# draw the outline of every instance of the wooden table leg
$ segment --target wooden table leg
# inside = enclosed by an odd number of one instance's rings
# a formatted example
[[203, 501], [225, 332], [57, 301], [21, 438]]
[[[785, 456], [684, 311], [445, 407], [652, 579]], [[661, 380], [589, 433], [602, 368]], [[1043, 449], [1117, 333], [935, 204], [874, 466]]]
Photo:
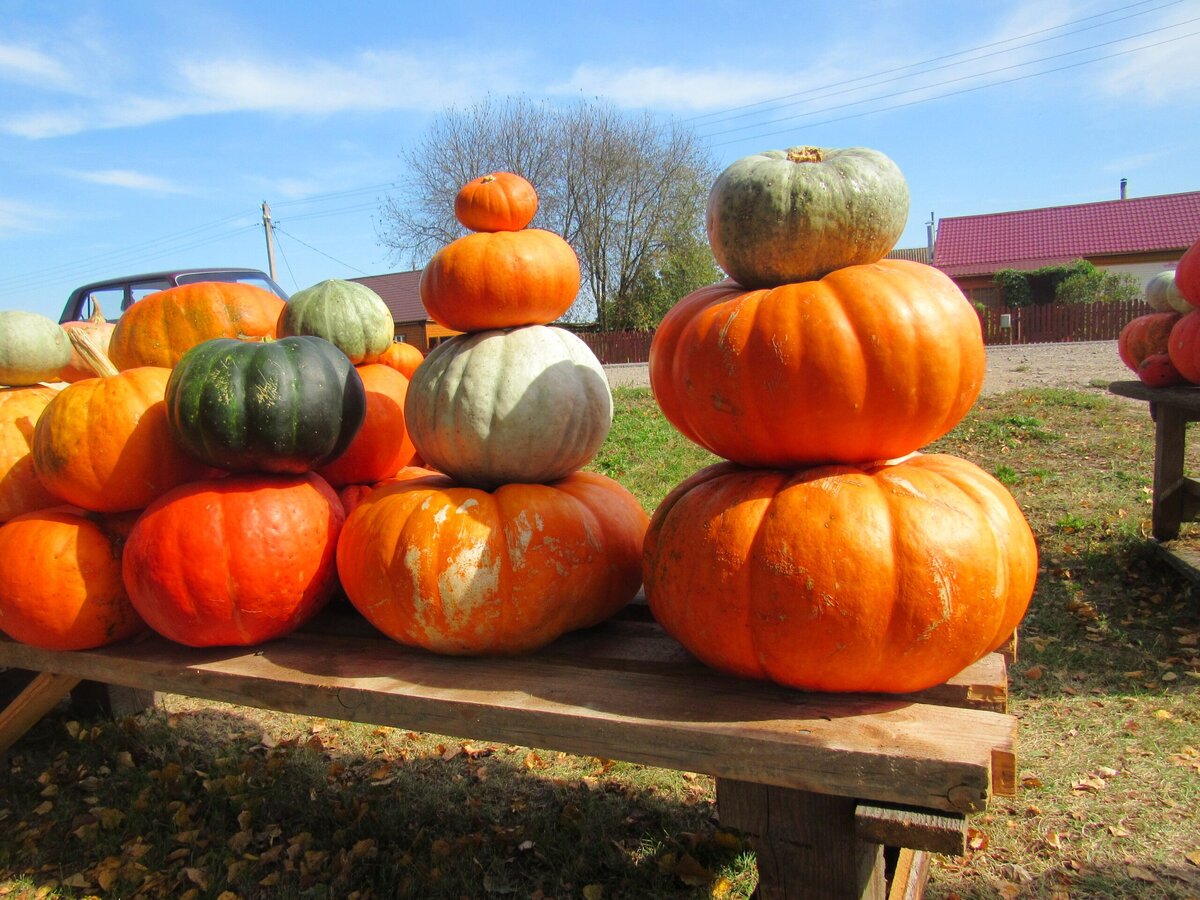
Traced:
[[38, 674], [12, 702], [0, 712], [0, 753], [5, 752], [62, 699], [81, 680], [74, 676], [43, 672]]
[[759, 883], [755, 896], [761, 900], [884, 900], [886, 891], [883, 846], [858, 840], [855, 831], [856, 800], [718, 778], [716, 785], [718, 811], [721, 824], [746, 833], [757, 856]]
[[1180, 490], [1184, 474], [1185, 442], [1187, 419], [1183, 411], [1168, 404], [1154, 404], [1153, 411], [1155, 426], [1155, 452], [1152, 497], [1152, 535], [1158, 541], [1168, 541], [1177, 537], [1183, 517], [1183, 494]]

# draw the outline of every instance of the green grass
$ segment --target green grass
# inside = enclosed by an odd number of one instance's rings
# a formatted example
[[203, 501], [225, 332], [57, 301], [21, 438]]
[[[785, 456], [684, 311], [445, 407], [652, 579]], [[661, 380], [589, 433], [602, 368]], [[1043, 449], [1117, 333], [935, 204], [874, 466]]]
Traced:
[[[0, 766], [0, 897], [460, 897], [747, 897], [755, 885], [753, 854], [716, 821], [711, 778], [611, 761], [258, 711], [172, 696], [161, 710], [118, 721], [81, 719], [64, 707], [38, 724]], [[972, 850], [966, 857], [936, 857], [928, 897], [1200, 897], [1200, 604], [1190, 584], [1147, 550], [1153, 432], [1147, 409], [1093, 392], [1035, 390], [983, 398], [957, 428], [929, 449], [969, 457], [1009, 486], [1039, 539], [1041, 571], [1011, 676], [1012, 711], [1019, 717], [1019, 797], [995, 798], [988, 811], [972, 818]], [[615, 391], [617, 411], [610, 439], [590, 467], [622, 481], [650, 511], [675, 484], [715, 458], [681, 438], [662, 418], [647, 390]], [[1188, 468], [1200, 472], [1200, 457], [1189, 449]]]

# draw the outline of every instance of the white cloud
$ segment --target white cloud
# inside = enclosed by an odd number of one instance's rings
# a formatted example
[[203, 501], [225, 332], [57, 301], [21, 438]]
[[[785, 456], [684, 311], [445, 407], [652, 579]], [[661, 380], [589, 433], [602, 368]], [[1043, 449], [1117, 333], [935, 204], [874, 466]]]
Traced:
[[95, 171], [75, 171], [67, 173], [75, 179], [97, 184], [148, 192], [178, 194], [190, 193], [187, 189], [183, 188], [164, 178], [128, 170], [112, 169]]
[[0, 43], [0, 78], [31, 84], [44, 88], [65, 89], [74, 89], [75, 80], [71, 72], [55, 57], [30, 47], [4, 43]]
[[46, 230], [46, 224], [58, 217], [43, 206], [0, 198], [0, 236], [28, 233], [38, 233]]
[[1184, 28], [1162, 32], [1156, 41], [1149, 37], [1140, 39], [1129, 46], [1140, 46], [1171, 38], [1178, 39], [1113, 59], [1094, 84], [1104, 93], [1111, 98], [1144, 103], [1157, 106], [1167, 106], [1183, 100], [1193, 100], [1200, 85], [1200, 68], [1195, 64], [1200, 52], [1200, 34], [1195, 34], [1196, 27], [1194, 23]]
[[167, 84], [158, 95], [113, 94], [91, 103], [76, 102], [70, 107], [34, 110], [0, 119], [0, 131], [32, 139], [64, 136], [92, 130], [146, 125], [182, 117], [251, 111], [295, 115], [325, 115], [349, 111], [432, 110], [478, 97], [483, 88], [502, 92], [512, 87], [511, 77], [506, 75], [504, 61], [490, 56], [485, 64], [476, 56], [463, 66], [410, 54], [366, 52], [344, 63], [318, 61], [304, 66], [271, 64], [248, 58], [197, 58], [181, 61], [167, 76]]

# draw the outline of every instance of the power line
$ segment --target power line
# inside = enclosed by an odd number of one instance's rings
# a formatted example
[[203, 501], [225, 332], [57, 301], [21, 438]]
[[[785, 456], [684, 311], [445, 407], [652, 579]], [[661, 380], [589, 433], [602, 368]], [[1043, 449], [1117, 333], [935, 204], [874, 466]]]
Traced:
[[[814, 93], [894, 74], [918, 67], [1006, 44], [1009, 44], [1052, 31], [1058, 30], [1144, 5], [1154, 0], [1139, 0], [1139, 2], [1116, 8], [1047, 28], [961, 50], [924, 60], [792, 93], [685, 118], [681, 122], [692, 122], [713, 117], [739, 118], [750, 113], [731, 116], [727, 114], [809, 95]], [[1183, 2], [1183, 0], [1171, 0], [1164, 4], [1119, 18], [1078, 29], [1067, 34], [1019, 45], [1024, 47], [1057, 39], [1163, 9]], [[928, 70], [933, 71], [1010, 51], [1004, 50]]]
[[[932, 97], [928, 97], [811, 123], [808, 127], [815, 127], [916, 105], [1028, 79], [1080, 67], [1147, 49], [1150, 49], [1200, 35], [1200, 30], [1164, 40], [1140, 47], [1132, 48], [1058, 67], [952, 91]], [[748, 135], [732, 140], [718, 143], [712, 146], [725, 146], [747, 140], [787, 133], [792, 129], [786, 129]], [[845, 106], [816, 111], [800, 116], [789, 117], [788, 120], [846, 107]], [[912, 90], [900, 93], [912, 93]]]
[[288, 232], [280, 228], [276, 223], [273, 230], [286, 235], [314, 252], [327, 258], [336, 263], [366, 276], [371, 274], [334, 257], [316, 248]]

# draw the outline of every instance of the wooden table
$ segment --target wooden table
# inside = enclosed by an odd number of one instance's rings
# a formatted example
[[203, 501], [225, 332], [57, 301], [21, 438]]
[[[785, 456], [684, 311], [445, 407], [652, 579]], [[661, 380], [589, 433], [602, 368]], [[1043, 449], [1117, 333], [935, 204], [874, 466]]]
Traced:
[[[811, 694], [721, 675], [699, 664], [635, 603], [609, 623], [565, 636], [537, 654], [513, 659], [453, 659], [403, 647], [375, 632], [348, 604], [338, 603], [306, 628], [288, 637], [252, 648], [191, 649], [149, 634], [107, 648], [69, 653], [45, 651], [0, 638], [0, 664], [41, 673], [0, 715], [0, 752], [14, 742], [81, 679], [303, 714], [615, 759], [715, 776], [721, 826], [746, 832], [757, 855], [760, 898], [920, 898], [927, 873], [927, 851], [965, 852], [965, 814], [983, 811], [992, 795], [1015, 792], [1015, 718], [1007, 713], [1006, 662], [994, 653], [942, 686], [910, 696]], [[884, 846], [904, 848], [897, 860], [885, 867]]]
[[1186, 430], [1188, 423], [1200, 420], [1200, 387], [1191, 385], [1153, 389], [1139, 381], [1110, 383], [1109, 391], [1116, 395], [1146, 402], [1155, 425], [1155, 442], [1152, 496], [1152, 535], [1156, 541], [1165, 542], [1177, 538], [1182, 522], [1194, 520], [1200, 511], [1200, 482], [1185, 475]]

